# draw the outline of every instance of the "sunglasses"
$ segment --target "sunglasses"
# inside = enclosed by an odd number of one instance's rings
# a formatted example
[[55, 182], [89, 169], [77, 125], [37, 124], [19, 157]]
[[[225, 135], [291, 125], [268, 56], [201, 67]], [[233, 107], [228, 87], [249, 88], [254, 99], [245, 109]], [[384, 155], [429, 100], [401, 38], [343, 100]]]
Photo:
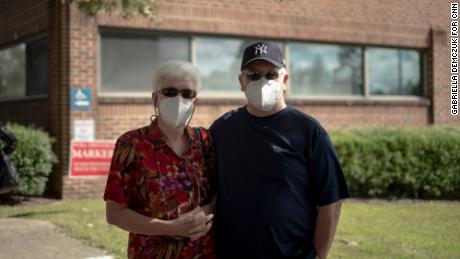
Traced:
[[165, 87], [167, 88], [163, 88], [160, 90], [163, 95], [167, 97], [174, 97], [178, 95], [180, 92], [180, 94], [183, 98], [190, 99], [194, 98], [197, 94], [196, 91], [189, 89], [185, 89], [179, 90], [173, 87]]
[[265, 74], [263, 74], [256, 72], [247, 72], [246, 74], [246, 78], [250, 81], [256, 81], [260, 79], [263, 75], [267, 80], [274, 80], [279, 78], [280, 76], [281, 75], [277, 72], [275, 71], [271, 71]]

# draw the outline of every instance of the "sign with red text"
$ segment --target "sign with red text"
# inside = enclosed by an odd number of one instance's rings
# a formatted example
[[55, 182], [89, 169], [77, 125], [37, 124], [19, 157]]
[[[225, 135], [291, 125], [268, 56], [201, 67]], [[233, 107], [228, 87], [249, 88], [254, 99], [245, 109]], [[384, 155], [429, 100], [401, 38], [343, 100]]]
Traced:
[[102, 176], [108, 175], [112, 156], [114, 149], [115, 141], [111, 140], [101, 140], [83, 141], [75, 140], [71, 142], [69, 173], [70, 177]]

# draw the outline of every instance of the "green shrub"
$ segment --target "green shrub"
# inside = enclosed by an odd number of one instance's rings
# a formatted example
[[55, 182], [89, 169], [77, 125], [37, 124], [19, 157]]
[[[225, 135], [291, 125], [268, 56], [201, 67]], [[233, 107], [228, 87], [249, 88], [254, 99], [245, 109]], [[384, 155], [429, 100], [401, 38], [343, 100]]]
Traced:
[[28, 195], [42, 195], [44, 191], [48, 177], [52, 169], [52, 165], [57, 162], [56, 156], [52, 151], [51, 145], [54, 140], [45, 132], [39, 129], [8, 123], [6, 127], [17, 137], [17, 146], [13, 153], [9, 155], [18, 173], [19, 179], [19, 185], [14, 192], [15, 194]]
[[460, 199], [460, 128], [442, 127], [429, 127], [427, 128], [411, 129], [407, 128], [403, 129], [374, 128], [349, 130], [331, 134], [332, 139], [345, 173], [352, 195], [356, 197], [410, 198], [437, 198]]

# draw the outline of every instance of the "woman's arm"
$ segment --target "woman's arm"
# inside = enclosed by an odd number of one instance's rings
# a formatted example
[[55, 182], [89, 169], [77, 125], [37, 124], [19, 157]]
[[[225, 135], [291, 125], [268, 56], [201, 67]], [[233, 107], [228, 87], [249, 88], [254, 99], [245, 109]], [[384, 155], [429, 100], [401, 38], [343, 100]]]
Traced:
[[138, 234], [151, 235], [162, 235], [188, 237], [189, 238], [195, 239], [205, 234], [210, 228], [212, 224], [210, 222], [214, 215], [212, 214], [206, 215], [196, 210], [189, 212], [174, 220], [164, 220], [148, 217], [123, 206], [116, 202], [107, 199], [106, 204], [106, 218], [108, 223], [130, 232]]

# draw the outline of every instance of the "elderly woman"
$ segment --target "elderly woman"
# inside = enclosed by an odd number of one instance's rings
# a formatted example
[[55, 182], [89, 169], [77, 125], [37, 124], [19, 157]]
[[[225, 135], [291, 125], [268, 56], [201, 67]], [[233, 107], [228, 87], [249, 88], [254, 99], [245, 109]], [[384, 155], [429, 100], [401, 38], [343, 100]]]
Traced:
[[197, 91], [200, 82], [199, 71], [189, 62], [171, 60], [161, 64], [155, 73], [152, 98], [156, 115], [150, 125], [127, 132], [117, 140], [113, 156], [104, 196], [106, 203], [106, 215], [108, 223], [129, 231], [128, 258], [215, 258], [212, 225], [213, 196], [212, 175], [214, 164], [214, 153], [211, 136], [204, 128], [192, 128], [188, 126], [195, 108]]

